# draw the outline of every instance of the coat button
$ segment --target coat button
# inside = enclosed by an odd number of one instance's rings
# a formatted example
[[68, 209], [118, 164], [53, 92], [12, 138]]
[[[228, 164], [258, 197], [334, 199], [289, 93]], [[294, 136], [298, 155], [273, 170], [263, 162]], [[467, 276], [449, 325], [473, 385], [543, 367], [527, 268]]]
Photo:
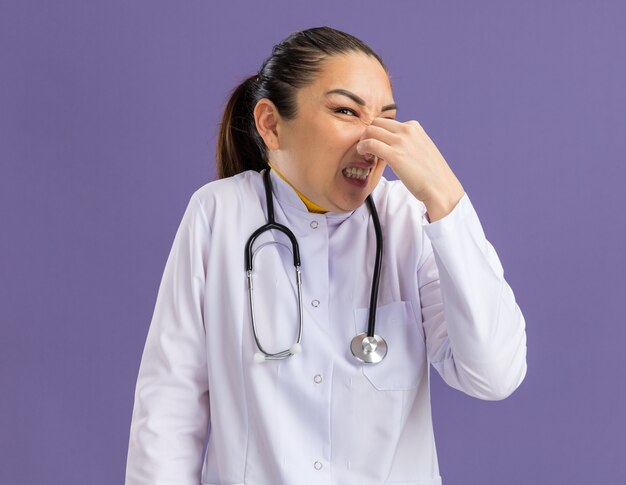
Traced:
[[320, 374], [316, 374], [313, 379], [316, 384], [320, 384], [323, 380], [322, 376]]
[[314, 464], [314, 468], [317, 470], [321, 470], [323, 466], [321, 462], [317, 461], [315, 461]]
[[316, 308], [319, 307], [320, 303], [320, 301], [316, 299], [311, 301], [311, 305]]
[[316, 220], [312, 220], [314, 221], [311, 221], [310, 226], [313, 230], [314, 229], [318, 228], [319, 224]]

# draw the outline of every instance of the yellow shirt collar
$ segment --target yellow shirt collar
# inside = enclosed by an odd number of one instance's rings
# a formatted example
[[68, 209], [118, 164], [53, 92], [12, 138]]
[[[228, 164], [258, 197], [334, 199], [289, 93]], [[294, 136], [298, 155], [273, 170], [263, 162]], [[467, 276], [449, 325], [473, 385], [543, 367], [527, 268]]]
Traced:
[[291, 186], [303, 202], [307, 208], [309, 212], [322, 214], [328, 212], [305, 196], [286, 179], [273, 165], [269, 164], [270, 167], [286, 182]]

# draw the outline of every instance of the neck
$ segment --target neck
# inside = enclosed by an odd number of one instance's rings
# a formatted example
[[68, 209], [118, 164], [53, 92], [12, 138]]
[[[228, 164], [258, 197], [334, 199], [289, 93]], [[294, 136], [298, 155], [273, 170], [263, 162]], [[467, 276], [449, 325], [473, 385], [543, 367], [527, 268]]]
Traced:
[[268, 165], [286, 182], [290, 185], [300, 198], [303, 202], [307, 208], [309, 212], [316, 213], [326, 213], [327, 211], [309, 199], [305, 196], [283, 176], [281, 172], [280, 172], [271, 164]]

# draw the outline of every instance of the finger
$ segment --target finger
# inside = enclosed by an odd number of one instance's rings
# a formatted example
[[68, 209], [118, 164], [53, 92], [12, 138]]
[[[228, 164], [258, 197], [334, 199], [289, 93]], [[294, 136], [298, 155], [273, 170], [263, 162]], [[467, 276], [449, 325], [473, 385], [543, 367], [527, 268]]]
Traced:
[[396, 134], [382, 127], [370, 125], [368, 128], [366, 128], [361, 136], [361, 140], [372, 138], [377, 139], [389, 145], [393, 145], [399, 142], [399, 135]]
[[376, 117], [371, 122], [370, 126], [378, 126], [387, 130], [393, 133], [397, 133], [402, 131], [402, 130], [406, 129], [405, 123], [401, 122], [397, 120], [388, 118], [380, 117]]
[[372, 122], [370, 126], [373, 125], [379, 126], [389, 130], [390, 131], [396, 133], [403, 133], [410, 132], [415, 130], [419, 133], [425, 133], [424, 129], [420, 123], [416, 120], [410, 120], [403, 122], [387, 118], [377, 117]]
[[357, 143], [357, 152], [363, 155], [370, 153], [381, 159], [382, 159], [388, 162], [390, 157], [393, 153], [392, 147], [381, 141], [376, 139], [368, 138]]

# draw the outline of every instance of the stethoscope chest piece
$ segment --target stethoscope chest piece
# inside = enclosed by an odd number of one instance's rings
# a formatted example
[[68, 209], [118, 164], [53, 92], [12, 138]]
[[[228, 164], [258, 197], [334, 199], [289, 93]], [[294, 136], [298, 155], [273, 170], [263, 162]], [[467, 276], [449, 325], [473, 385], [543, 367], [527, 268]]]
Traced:
[[383, 338], [377, 335], [371, 337], [365, 332], [355, 336], [352, 340], [351, 345], [352, 354], [360, 361], [364, 363], [375, 364], [381, 362], [385, 357], [387, 353], [387, 343]]

